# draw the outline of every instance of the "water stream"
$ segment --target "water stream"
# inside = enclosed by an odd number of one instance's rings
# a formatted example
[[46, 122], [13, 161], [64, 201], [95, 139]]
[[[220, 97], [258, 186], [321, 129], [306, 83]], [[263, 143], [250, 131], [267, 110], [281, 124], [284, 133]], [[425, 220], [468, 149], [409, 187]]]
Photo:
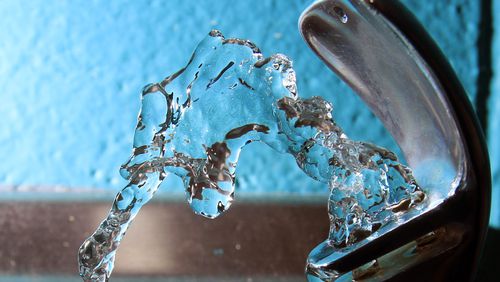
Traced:
[[280, 53], [265, 58], [259, 49], [250, 41], [235, 39], [225, 39], [219, 31], [212, 31], [198, 46], [185, 68], [157, 83], [147, 85], [142, 91], [142, 105], [135, 133], [132, 157], [122, 166], [120, 174], [130, 182], [116, 197], [108, 215], [92, 236], [83, 243], [79, 251], [79, 271], [84, 281], [107, 281], [112, 271], [116, 251], [128, 227], [141, 208], [151, 199], [164, 179], [172, 174], [183, 179], [189, 204], [195, 213], [208, 218], [216, 218], [229, 208], [234, 198], [235, 171], [242, 148], [251, 142], [261, 142], [280, 152], [291, 154], [306, 175], [325, 184], [331, 192], [327, 203], [330, 220], [329, 244], [340, 249], [356, 244], [399, 216], [419, 206], [427, 197], [415, 181], [409, 168], [399, 163], [394, 153], [372, 144], [350, 140], [332, 118], [333, 105], [319, 96], [301, 100], [298, 94], [292, 61]]

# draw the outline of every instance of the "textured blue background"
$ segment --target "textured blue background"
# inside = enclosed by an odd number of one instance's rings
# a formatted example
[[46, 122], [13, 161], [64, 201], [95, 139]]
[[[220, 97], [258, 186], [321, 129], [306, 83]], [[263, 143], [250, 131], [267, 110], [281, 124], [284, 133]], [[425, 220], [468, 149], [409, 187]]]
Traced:
[[496, 32], [494, 33], [493, 40], [493, 64], [492, 64], [494, 76], [491, 86], [491, 94], [488, 101], [488, 129], [487, 127], [489, 149], [492, 168], [493, 181], [494, 187], [492, 197], [492, 210], [490, 224], [500, 229], [500, 0], [495, 0], [493, 3], [493, 12], [494, 22], [493, 26]]
[[[306, 46], [298, 34], [297, 23], [300, 12], [311, 2], [306, 0], [288, 1], [277, 0], [247, 1], [220, 0], [216, 1], [50, 1], [33, 1], [0, 1], [0, 8], [0, 142], [0, 184], [7, 186], [12, 185], [61, 186], [77, 188], [92, 187], [116, 191], [125, 184], [118, 174], [119, 165], [126, 160], [129, 154], [139, 106], [139, 92], [146, 83], [158, 81], [183, 66], [198, 42], [213, 28], [221, 29], [227, 37], [248, 38], [254, 42], [268, 55], [278, 52], [285, 53], [293, 59], [297, 73], [300, 96], [322, 95], [334, 103], [336, 120], [351, 137], [374, 142], [394, 150], [398, 149], [387, 132], [355, 95], [325, 68]], [[480, 30], [480, 1], [454, 0], [430, 1], [404, 0], [404, 4], [408, 6], [436, 40], [450, 60], [473, 100], [476, 96], [479, 69], [477, 43]], [[294, 193], [323, 193], [326, 189], [303, 176], [290, 157], [278, 155], [266, 147], [252, 144], [243, 153], [238, 172], [239, 177], [238, 190], [250, 193], [266, 191]], [[500, 77], [496, 77], [489, 103], [489, 140], [495, 178], [500, 178], [500, 152], [498, 148], [500, 126], [497, 114], [500, 110]], [[179, 180], [171, 180], [162, 188], [181, 192]], [[500, 227], [500, 212], [496, 209], [491, 221]], [[500, 70], [500, 55], [494, 54], [495, 66]], [[495, 50], [500, 50], [500, 39], [495, 40]], [[496, 9], [500, 12], [500, 4], [496, 1]], [[496, 19], [495, 25], [500, 27], [500, 20]]]

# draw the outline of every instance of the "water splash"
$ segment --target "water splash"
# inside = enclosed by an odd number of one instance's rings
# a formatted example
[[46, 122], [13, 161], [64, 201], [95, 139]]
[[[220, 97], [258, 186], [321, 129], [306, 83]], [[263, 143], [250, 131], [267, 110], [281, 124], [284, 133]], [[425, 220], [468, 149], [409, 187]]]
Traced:
[[110, 212], [92, 236], [83, 243], [79, 251], [80, 274], [85, 281], [107, 281], [112, 271], [116, 250], [128, 227], [143, 205], [149, 201], [169, 172], [182, 178], [187, 192], [187, 200], [194, 212], [208, 218], [215, 218], [230, 207], [234, 196], [235, 172], [241, 149], [248, 143], [258, 141], [266, 144], [280, 152], [292, 154], [300, 168], [310, 177], [327, 185], [331, 190], [328, 206], [331, 223], [328, 243], [339, 249], [354, 245], [423, 201], [426, 196], [416, 183], [410, 169], [399, 163], [394, 153], [371, 144], [350, 140], [332, 118], [332, 105], [320, 97], [302, 99], [298, 97], [292, 61], [280, 54], [265, 58], [252, 42], [236, 39], [225, 39], [219, 31], [213, 31], [198, 46], [186, 67], [158, 83], [147, 85], [142, 92], [142, 106], [135, 133], [132, 157], [122, 166], [120, 174], [130, 182], [116, 197]]

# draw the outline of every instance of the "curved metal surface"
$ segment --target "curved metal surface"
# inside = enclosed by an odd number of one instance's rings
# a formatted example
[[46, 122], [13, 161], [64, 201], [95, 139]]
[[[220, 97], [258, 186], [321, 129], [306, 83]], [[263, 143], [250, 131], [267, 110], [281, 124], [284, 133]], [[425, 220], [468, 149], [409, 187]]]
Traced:
[[436, 276], [426, 278], [450, 280], [467, 277], [473, 279], [488, 223], [491, 184], [489, 162], [483, 135], [466, 94], [452, 69], [439, 49], [425, 31], [405, 8], [396, 1], [358, 0], [322, 0], [314, 3], [302, 14], [299, 25], [302, 35], [309, 46], [329, 67], [354, 89], [386, 126], [400, 146], [419, 183], [427, 189], [432, 202], [427, 211], [392, 230], [343, 254], [325, 244], [324, 250], [318, 250], [317, 262], [311, 261], [308, 266], [326, 273], [335, 273], [339, 277], [374, 259], [378, 258], [430, 232], [444, 228], [446, 236], [436, 239], [442, 241], [453, 234], [459, 234], [456, 245], [445, 251], [420, 261], [416, 260], [406, 267], [393, 267], [391, 276], [379, 277], [381, 281], [396, 277], [403, 278], [401, 273], [412, 273], [412, 279], [423, 279], [424, 272], [414, 272], [415, 268], [433, 265], [425, 262], [436, 260], [442, 264], [447, 263], [440, 271], [432, 271]]

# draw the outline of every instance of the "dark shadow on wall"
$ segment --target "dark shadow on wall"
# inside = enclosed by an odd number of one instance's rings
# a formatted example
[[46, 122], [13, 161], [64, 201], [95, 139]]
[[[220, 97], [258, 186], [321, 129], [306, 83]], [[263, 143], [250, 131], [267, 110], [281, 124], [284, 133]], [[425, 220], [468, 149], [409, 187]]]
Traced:
[[[481, 0], [481, 19], [479, 25], [480, 30], [477, 45], [479, 72], [477, 80], [477, 92], [475, 104], [476, 111], [481, 125], [486, 136], [488, 113], [488, 109], [487, 107], [488, 99], [491, 93], [491, 83], [493, 72], [492, 62], [493, 34], [493, 23], [492, 0]], [[460, 11], [464, 13], [468, 11]]]
[[478, 282], [495, 282], [499, 281], [499, 277], [498, 272], [500, 269], [500, 257], [499, 259], [500, 251], [500, 230], [490, 228], [488, 231], [486, 242], [483, 252], [483, 255], [480, 262], [479, 271], [476, 280]]
[[[477, 92], [475, 104], [477, 114], [484, 133], [488, 134], [487, 130], [488, 126], [488, 101], [491, 94], [491, 84], [493, 73], [492, 48], [493, 48], [493, 13], [492, 0], [481, 0], [481, 12], [480, 31], [478, 39], [477, 46], [479, 69], [479, 73], [477, 81]], [[479, 270], [476, 280], [478, 282], [491, 282], [498, 281], [498, 272], [500, 269], [500, 230], [490, 228], [487, 235], [486, 242], [480, 263]]]

